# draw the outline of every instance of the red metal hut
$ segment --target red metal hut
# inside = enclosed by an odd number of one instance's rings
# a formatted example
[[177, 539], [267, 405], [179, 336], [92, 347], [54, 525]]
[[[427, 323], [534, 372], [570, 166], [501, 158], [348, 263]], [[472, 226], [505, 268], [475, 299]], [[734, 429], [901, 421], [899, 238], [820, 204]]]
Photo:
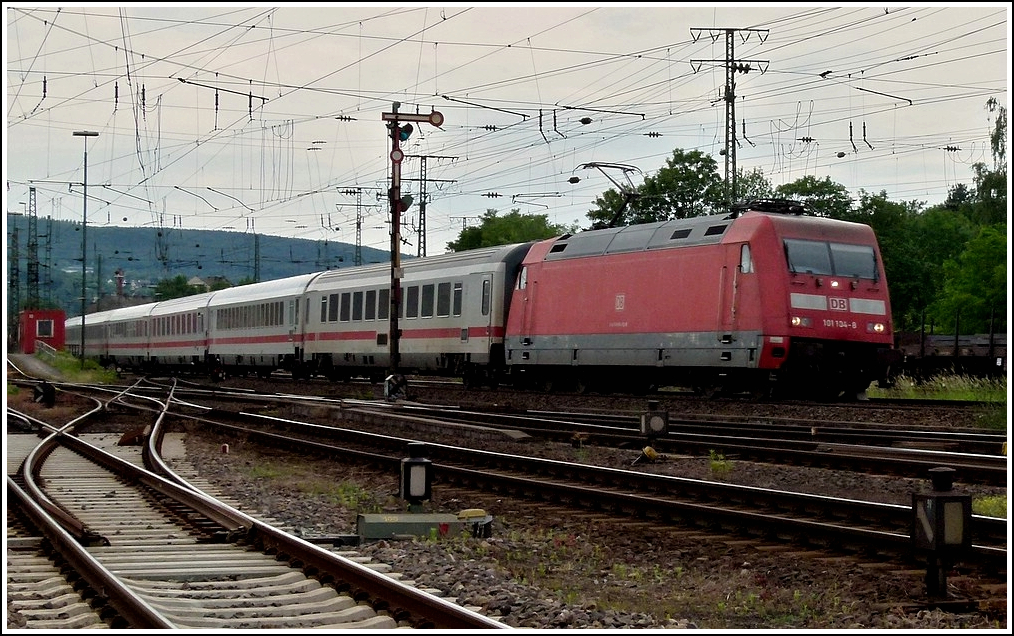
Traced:
[[19, 323], [19, 341], [22, 353], [31, 354], [35, 353], [41, 342], [57, 350], [63, 349], [65, 342], [65, 311], [56, 309], [32, 309], [21, 311]]

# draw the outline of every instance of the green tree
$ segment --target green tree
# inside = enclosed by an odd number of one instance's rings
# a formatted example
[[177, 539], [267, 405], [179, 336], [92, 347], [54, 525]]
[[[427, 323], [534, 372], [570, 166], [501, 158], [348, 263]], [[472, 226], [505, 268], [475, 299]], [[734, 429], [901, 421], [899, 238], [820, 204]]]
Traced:
[[974, 203], [975, 193], [968, 188], [969, 187], [961, 182], [949, 188], [947, 198], [944, 203], [945, 207], [951, 210], [962, 210]]
[[910, 216], [901, 224], [900, 233], [902, 237], [890, 249], [890, 254], [884, 256], [885, 264], [892, 273], [888, 279], [891, 290], [894, 322], [897, 329], [903, 331], [915, 331], [922, 327], [925, 312], [935, 300], [943, 285], [945, 261], [958, 257], [966, 243], [976, 234], [976, 229], [967, 217], [944, 204]]
[[498, 210], [488, 209], [482, 217], [480, 225], [466, 228], [461, 231], [457, 240], [447, 243], [447, 249], [458, 252], [476, 248], [517, 243], [554, 237], [565, 233], [579, 231], [576, 225], [569, 227], [550, 223], [546, 214], [535, 215], [521, 214], [519, 209], [515, 209], [503, 216], [499, 216]]
[[973, 220], [983, 225], [994, 225], [1006, 222], [1007, 208], [1007, 169], [1006, 156], [1007, 134], [1007, 109], [994, 98], [990, 98], [986, 104], [987, 111], [997, 114], [990, 137], [990, 142], [993, 161], [993, 166], [990, 170], [983, 162], [973, 164], [977, 201], [973, 214]]
[[953, 331], [957, 320], [960, 333], [985, 333], [989, 331], [991, 314], [997, 322], [993, 327], [995, 331], [1003, 331], [996, 326], [1007, 321], [1007, 233], [1006, 223], [993, 226], [982, 227], [976, 237], [967, 242], [964, 250], [956, 258], [945, 261], [943, 288], [930, 312], [936, 323], [945, 329]]
[[156, 284], [154, 292], [156, 300], [160, 301], [203, 293], [203, 289], [188, 284], [186, 277], [182, 275], [178, 275], [172, 278], [163, 279]]
[[829, 176], [820, 181], [814, 175], [807, 175], [795, 181], [775, 187], [775, 195], [780, 198], [791, 199], [803, 202], [812, 212], [816, 216], [840, 219], [846, 218], [852, 210], [853, 201], [846, 188], [840, 184], [833, 182]]
[[763, 170], [759, 168], [755, 168], [749, 172], [744, 172], [741, 168], [737, 172], [737, 198], [740, 200], [750, 201], [748, 200], [771, 198], [773, 195], [773, 189], [771, 183], [764, 174]]

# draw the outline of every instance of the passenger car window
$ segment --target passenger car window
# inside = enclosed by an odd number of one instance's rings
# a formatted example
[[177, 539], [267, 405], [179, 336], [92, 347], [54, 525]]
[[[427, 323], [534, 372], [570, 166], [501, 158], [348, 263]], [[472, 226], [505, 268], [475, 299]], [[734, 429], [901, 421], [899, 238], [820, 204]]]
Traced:
[[438, 317], [446, 317], [450, 315], [451, 295], [451, 285], [449, 282], [439, 283], [437, 290], [437, 307], [436, 312]]
[[434, 303], [435, 284], [426, 284], [422, 286], [421, 308], [420, 317], [433, 317]]
[[414, 318], [418, 317], [419, 293], [419, 286], [411, 286], [406, 289], [406, 297], [405, 316], [408, 318]]

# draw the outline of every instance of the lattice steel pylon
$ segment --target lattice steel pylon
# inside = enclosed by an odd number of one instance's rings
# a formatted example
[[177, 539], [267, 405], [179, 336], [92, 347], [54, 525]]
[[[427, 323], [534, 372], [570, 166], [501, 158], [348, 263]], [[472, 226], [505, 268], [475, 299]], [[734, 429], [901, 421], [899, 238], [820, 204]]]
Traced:
[[26, 297], [25, 308], [36, 309], [40, 308], [40, 267], [38, 251], [38, 234], [36, 204], [36, 187], [29, 187], [29, 198], [27, 214], [28, 218], [28, 229], [26, 263]]
[[[713, 42], [724, 32], [725, 37], [725, 60], [690, 60], [692, 68], [696, 73], [704, 62], [715, 62], [723, 64], [726, 70], [726, 81], [721, 99], [725, 102], [725, 144], [723, 152], [725, 163], [725, 172], [726, 204], [731, 206], [737, 195], [736, 152], [737, 148], [735, 110], [735, 72], [747, 73], [755, 68], [764, 73], [767, 69], [768, 61], [750, 60], [736, 60], [734, 50], [734, 32], [741, 32], [745, 43], [752, 33], [757, 32], [762, 43], [766, 39], [769, 31], [765, 29], [712, 28], [707, 30]], [[695, 43], [704, 29], [691, 28], [692, 39]]]
[[[9, 244], [8, 295], [8, 343], [13, 344], [18, 343], [20, 302], [20, 269], [19, 232], [15, 216], [15, 222], [11, 224], [11, 238]], [[14, 350], [13, 345], [9, 350]]]

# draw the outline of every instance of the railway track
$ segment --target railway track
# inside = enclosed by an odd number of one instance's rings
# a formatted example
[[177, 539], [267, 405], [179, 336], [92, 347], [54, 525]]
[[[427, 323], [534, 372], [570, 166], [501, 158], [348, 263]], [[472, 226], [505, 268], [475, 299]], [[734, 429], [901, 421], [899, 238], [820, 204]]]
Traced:
[[[857, 557], [869, 568], [885, 567], [893, 570], [918, 569], [921, 564], [912, 560], [909, 529], [911, 510], [903, 506], [875, 505], [862, 502], [730, 486], [726, 484], [701, 484], [659, 476], [623, 475], [618, 471], [468, 449], [449, 449], [439, 444], [427, 444], [428, 457], [434, 461], [439, 488], [456, 492], [483, 492], [533, 502], [541, 502], [545, 513], [559, 509], [577, 510], [604, 519], [637, 519], [645, 526], [679, 528], [708, 537], [726, 535], [726, 541], [738, 540], [767, 549], [793, 551], [808, 558]], [[404, 452], [377, 453], [383, 435], [370, 433], [370, 441], [357, 451], [352, 430], [335, 431], [340, 445], [277, 432], [269, 433], [227, 423], [217, 434], [244, 440], [278, 451], [284, 449], [298, 457], [324, 456], [353, 465], [366, 463], [382, 471], [395, 472]], [[953, 608], [969, 607], [981, 602], [995, 604], [1004, 587], [996, 583], [1005, 579], [1006, 527], [1004, 520], [975, 518], [975, 537], [981, 540], [963, 562], [970, 569], [962, 578], [981, 581], [981, 597], [971, 603], [967, 598], [949, 605]], [[295, 423], [268, 417], [286, 429]], [[327, 432], [314, 425], [314, 439]], [[210, 422], [202, 421], [200, 431], [208, 432]], [[392, 449], [407, 440], [391, 439]], [[394, 424], [389, 418], [385, 426], [389, 431]]]
[[[541, 400], [569, 403], [577, 401], [591, 401], [613, 403], [622, 408], [630, 404], [638, 405], [650, 400], [660, 401], [673, 411], [682, 411], [681, 405], [706, 404], [736, 408], [745, 405], [764, 407], [775, 412], [818, 407], [830, 411], [847, 411], [858, 408], [871, 412], [919, 413], [931, 410], [948, 419], [962, 419], [979, 410], [997, 408], [997, 404], [989, 401], [906, 398], [869, 398], [864, 400], [814, 401], [757, 399], [746, 394], [713, 398], [704, 397], [688, 389], [669, 386], [651, 394], [609, 393], [577, 393], [571, 392], [547, 393], [530, 389], [515, 389], [509, 386], [501, 386], [495, 389], [466, 389], [458, 379], [431, 376], [412, 376], [408, 378], [410, 398], [429, 402], [469, 404], [481, 403], [520, 404]], [[238, 390], [248, 386], [256, 386], [258, 391], [342, 397], [383, 398], [383, 385], [370, 380], [357, 378], [336, 382], [320, 376], [296, 380], [286, 371], [276, 371], [267, 378], [240, 376], [231, 377], [221, 383], [211, 385], [201, 375], [178, 381], [193, 388], [208, 388], [217, 387]], [[125, 377], [135, 379], [142, 377], [127, 373]], [[782, 419], [775, 415], [769, 419]]]
[[702, 418], [670, 417], [663, 433], [646, 436], [641, 429], [641, 414], [624, 411], [605, 412], [528, 410], [502, 406], [462, 407], [408, 403], [391, 404], [383, 401], [335, 399], [287, 394], [257, 394], [253, 392], [196, 387], [176, 391], [177, 396], [193, 400], [195, 404], [236, 404], [232, 408], [251, 411], [330, 409], [337, 413], [344, 405], [363, 404], [363, 408], [396, 409], [400, 412], [449, 423], [455, 422], [523, 433], [539, 439], [640, 449], [648, 443], [656, 452], [707, 455], [715, 452], [732, 459], [766, 462], [778, 465], [800, 465], [923, 478], [931, 468], [945, 467], [957, 470], [961, 482], [1002, 486], [1008, 481], [1007, 458], [1002, 453], [1007, 436], [984, 430], [943, 428], [932, 430], [860, 423], [809, 420], [747, 421], [716, 416]]
[[[799, 558], [815, 558], [811, 552], [822, 552], [825, 556], [829, 553], [820, 550], [793, 550], [786, 547], [778, 548], [768, 544], [768, 539], [763, 537], [747, 537], [745, 541], [732, 538], [736, 532], [734, 524], [726, 527], [730, 533], [728, 541], [729, 545], [741, 545], [751, 543], [758, 543], [760, 551], [785, 550], [788, 555], [795, 555]], [[552, 495], [547, 499], [540, 499], [537, 495], [533, 499], [532, 508], [542, 514], [557, 515], [553, 511], [570, 509], [572, 505], [585, 505], [578, 501]], [[612, 511], [606, 508], [600, 508], [598, 512], [593, 511], [594, 506], [585, 506], [586, 513], [568, 513], [599, 519], [629, 519], [632, 515], [621, 508]], [[723, 524], [716, 524], [712, 527], [683, 530], [673, 530], [678, 537], [721, 537]], [[448, 480], [440, 483], [441, 492], [474, 492], [475, 485], [466, 481], [455, 483]], [[635, 522], [634, 527], [644, 523], [651, 527], [661, 526], [669, 527], [666, 520], [645, 516], [641, 522]], [[864, 567], [876, 568], [876, 559], [867, 559]], [[546, 491], [538, 487], [534, 493], [529, 492], [523, 496], [527, 497]], [[400, 450], [391, 456], [392, 460], [400, 458], [405, 454]], [[478, 429], [483, 428], [467, 424], [463, 427]], [[514, 490], [520, 496], [526, 489]], [[271, 446], [278, 449], [280, 445], [273, 441]], [[422, 430], [415, 426], [412, 430], [418, 432]], [[305, 457], [307, 452], [303, 451], [300, 456]], [[569, 514], [561, 511], [562, 516]], [[837, 557], [831, 556], [832, 560]]]
[[[219, 502], [196, 489], [145, 470], [143, 454], [155, 451], [160, 434], [148, 438], [152, 445], [134, 448], [119, 446], [120, 436], [104, 434], [88, 440], [58, 431], [39, 444], [30, 436], [18, 436], [23, 458], [8, 451], [8, 473], [16, 462], [19, 480], [8, 477], [8, 494], [21, 512], [56, 549], [55, 559], [66, 560], [87, 586], [95, 607], [103, 607], [89, 624], [104, 623], [112, 627], [183, 628], [284, 628], [391, 629], [401, 627], [490, 629], [503, 625], [336, 553], [307, 542]], [[44, 618], [37, 609], [22, 605], [19, 611], [28, 617], [29, 628]]]
[[[911, 510], [903, 506], [886, 505], [685, 479], [630, 470], [620, 470], [431, 442], [425, 448], [445, 480], [466, 482], [475, 487], [520, 489], [530, 496], [554, 492], [556, 497], [580, 501], [589, 506], [613, 509], [651, 518], [732, 519], [732, 524], [754, 529], [797, 525], [796, 536], [808, 535], [816, 523], [832, 541], [857, 540], [867, 548], [892, 546], [895, 551], [906, 552], [909, 546], [908, 529], [911, 523]], [[509, 435], [505, 432], [479, 427], [470, 431], [466, 425], [429, 420], [391, 408], [355, 404], [341, 409], [340, 417], [374, 424], [370, 432], [302, 422], [293, 419], [216, 410], [191, 405], [178, 415], [244, 439], [255, 439], [266, 446], [291, 448], [295, 453], [323, 453], [355, 457], [397, 470], [411, 438], [379, 433], [398, 429], [417, 433], [427, 426], [453, 426], [456, 434]], [[1006, 524], [994, 519], [978, 517], [974, 519], [977, 534], [984, 542], [980, 554], [987, 561], [1006, 551]], [[869, 530], [861, 530], [854, 525], [857, 519], [869, 524]], [[395, 453], [380, 459], [377, 455], [379, 448]], [[780, 516], [784, 510], [797, 515], [797, 521]], [[683, 499], [664, 498], [678, 492]]]

